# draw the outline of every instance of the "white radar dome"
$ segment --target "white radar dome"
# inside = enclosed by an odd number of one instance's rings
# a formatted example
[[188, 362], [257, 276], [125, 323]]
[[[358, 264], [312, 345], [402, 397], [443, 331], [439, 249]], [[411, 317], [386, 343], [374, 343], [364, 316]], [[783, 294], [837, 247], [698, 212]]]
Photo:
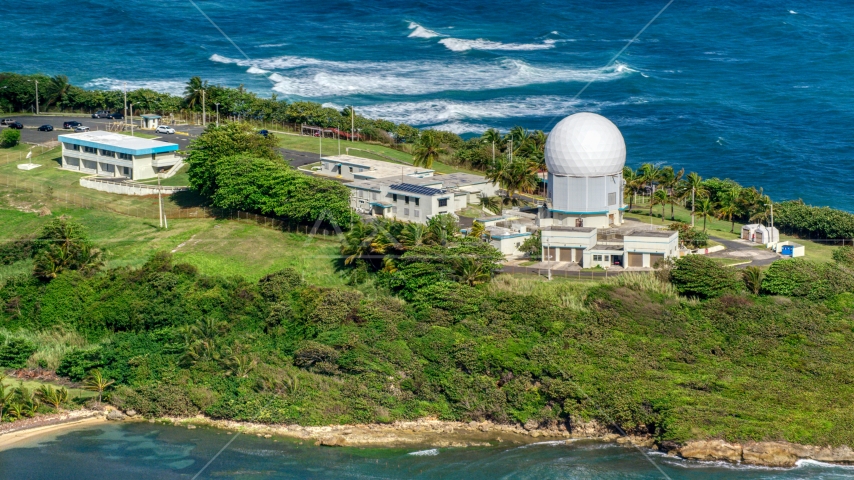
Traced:
[[626, 154], [625, 141], [617, 126], [605, 117], [593, 113], [584, 112], [571, 115], [560, 121], [549, 134], [545, 147], [545, 160], [550, 173], [557, 175], [590, 177], [615, 174], [621, 172], [625, 164]]

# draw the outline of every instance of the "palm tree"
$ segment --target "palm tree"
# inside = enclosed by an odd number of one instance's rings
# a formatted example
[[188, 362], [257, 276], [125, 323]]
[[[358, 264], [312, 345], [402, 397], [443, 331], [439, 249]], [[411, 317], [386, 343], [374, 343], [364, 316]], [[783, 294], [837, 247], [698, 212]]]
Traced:
[[625, 184], [624, 195], [629, 195], [629, 209], [631, 211], [638, 191], [642, 188], [643, 183], [643, 179], [641, 175], [630, 167], [624, 165], [623, 170], [623, 177]]
[[184, 99], [189, 109], [193, 110], [195, 106], [202, 103], [203, 96], [202, 91], [208, 88], [208, 81], [202, 81], [200, 77], [196, 76], [192, 76], [184, 90]]
[[440, 144], [439, 140], [433, 131], [429, 130], [423, 132], [415, 148], [413, 158], [413, 165], [428, 168], [432, 168], [433, 163], [437, 160], [441, 154], [444, 154], [448, 151]]
[[668, 194], [666, 189], [660, 189], [654, 193], [651, 199], [650, 206], [650, 216], [652, 216], [652, 205], [661, 205], [662, 211], [662, 215], [661, 217], [663, 222], [665, 218], [665, 208], [666, 204], [670, 201], [670, 196]]
[[3, 382], [7, 376], [0, 374], [0, 422], [2, 422], [4, 410], [10, 402], [14, 395], [14, 390], [10, 388], [7, 392], [7, 386]]
[[[650, 188], [652, 194], [654, 194], [655, 188], [655, 183], [658, 181], [660, 173], [660, 169], [654, 165], [649, 163], [643, 163], [640, 168], [640, 176], [642, 180], [642, 185]], [[650, 216], [652, 216], [652, 200], [650, 197]]]
[[425, 245], [429, 240], [429, 230], [426, 225], [417, 223], [407, 223], [403, 228], [400, 234], [400, 243], [406, 247], [415, 247]]
[[63, 103], [71, 88], [71, 84], [70, 84], [67, 76], [63, 75], [55, 75], [57, 76], [51, 77], [47, 91], [48, 92], [47, 99], [47, 106]]
[[344, 260], [344, 265], [350, 265], [356, 261], [361, 260], [369, 256], [372, 252], [371, 246], [375, 237], [376, 231], [373, 225], [360, 221], [353, 225], [351, 229], [346, 233], [343, 244], [341, 248], [341, 253], [346, 256]]
[[455, 218], [448, 214], [439, 214], [430, 218], [427, 225], [430, 236], [430, 243], [438, 245], [445, 245], [451, 242], [459, 233], [459, 227]]
[[714, 206], [709, 198], [702, 198], [697, 205], [696, 214], [700, 215], [703, 219], [703, 231], [706, 232], [706, 219], [710, 217], [714, 214]]
[[684, 175], [684, 169], [680, 169], [677, 173], [672, 166], [666, 166], [659, 172], [659, 181], [661, 186], [667, 190], [667, 193], [671, 200], [671, 220], [675, 220], [674, 203], [673, 205], [674, 192], [676, 187], [679, 183]]
[[692, 221], [691, 225], [694, 226], [695, 210], [696, 197], [706, 197], [708, 192], [703, 184], [703, 180], [701, 176], [695, 172], [690, 172], [687, 177], [687, 182], [691, 190], [692, 200], [692, 208], [691, 217]]
[[734, 187], [729, 190], [724, 192], [720, 201], [716, 216], [721, 219], [728, 219], [731, 223], [731, 232], [734, 232], [734, 226], [735, 216], [739, 214], [741, 210], [740, 199], [741, 187]]
[[467, 235], [478, 239], [483, 236], [485, 232], [485, 228], [484, 224], [475, 220], [472, 225], [472, 227], [468, 230]]
[[492, 274], [487, 265], [472, 258], [467, 256], [453, 258], [452, 263], [456, 280], [470, 286], [474, 286], [485, 282], [490, 279]]
[[484, 195], [480, 197], [480, 205], [483, 210], [488, 210], [494, 214], [500, 215], [502, 211], [503, 203], [501, 197], [497, 196], [489, 197]]
[[63, 387], [56, 389], [52, 386], [48, 385], [42, 385], [39, 389], [36, 394], [43, 402], [49, 404], [57, 410], [60, 410], [61, 406], [68, 400], [68, 391]]
[[756, 266], [747, 266], [742, 272], [743, 279], [749, 291], [756, 295], [760, 294], [763, 277], [763, 273], [760, 267]]
[[499, 153], [503, 150], [504, 144], [504, 139], [500, 132], [494, 128], [490, 128], [483, 134], [481, 138], [483, 142], [494, 147], [493, 152], [493, 158], [495, 158], [496, 148]]
[[114, 383], [114, 380], [109, 380], [105, 379], [99, 369], [94, 369], [84, 381], [84, 388], [98, 393], [98, 403], [100, 406], [102, 399], [102, 395], [105, 390]]

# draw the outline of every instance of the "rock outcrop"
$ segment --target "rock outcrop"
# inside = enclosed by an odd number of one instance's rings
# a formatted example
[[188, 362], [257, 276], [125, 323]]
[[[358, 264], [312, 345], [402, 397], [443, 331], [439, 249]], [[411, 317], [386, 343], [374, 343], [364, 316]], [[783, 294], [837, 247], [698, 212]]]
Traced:
[[742, 446], [738, 444], [729, 443], [722, 440], [704, 440], [689, 442], [678, 450], [678, 454], [682, 457], [688, 459], [707, 461], [726, 461], [738, 463], [742, 461]]

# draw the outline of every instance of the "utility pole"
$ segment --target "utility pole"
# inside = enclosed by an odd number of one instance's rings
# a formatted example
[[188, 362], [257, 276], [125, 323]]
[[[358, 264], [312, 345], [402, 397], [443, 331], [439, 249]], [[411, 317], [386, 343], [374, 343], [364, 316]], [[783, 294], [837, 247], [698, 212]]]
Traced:
[[694, 228], [695, 214], [695, 187], [692, 186], [692, 202], [691, 223], [691, 227]]
[[341, 155], [340, 148], [340, 123], [338, 124], [337, 133], [337, 139], [338, 149], [338, 153], [339, 157]]
[[132, 119], [133, 113], [133, 102], [131, 102], [130, 105], [130, 117], [131, 115], [130, 123], [132, 136], [134, 136], [134, 123]]
[[202, 89], [202, 101], [203, 113], [202, 126], [204, 127], [206, 124], [206, 119], [205, 100], [205, 91], [206, 90]]
[[355, 129], [354, 128], [354, 107], [355, 106], [351, 105], [351, 142], [354, 142]]
[[219, 127], [219, 113], [218, 108], [220, 104], [218, 101], [216, 104], [215, 102], [216, 108], [216, 118], [217, 118], [216, 122], [216, 126]]
[[321, 126], [320, 130], [319, 141], [319, 158], [323, 159], [322, 158], [322, 146], [323, 130]]
[[36, 109], [36, 114], [39, 115], [39, 103], [38, 84], [38, 80], [34, 80], [35, 84], [35, 89]]
[[128, 114], [127, 107], [127, 82], [123, 82], [124, 84], [124, 93], [123, 114], [123, 121], [126, 126], [127, 122], [127, 112]]

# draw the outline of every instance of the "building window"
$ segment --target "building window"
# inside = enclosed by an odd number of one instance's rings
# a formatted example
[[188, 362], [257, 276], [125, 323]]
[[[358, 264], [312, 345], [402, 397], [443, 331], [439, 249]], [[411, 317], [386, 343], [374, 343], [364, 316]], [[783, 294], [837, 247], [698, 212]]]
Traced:
[[614, 192], [608, 194], [608, 204], [611, 205], [615, 205], [617, 202], [617, 194]]
[[448, 203], [448, 198], [438, 199], [438, 206], [441, 207], [447, 207]]
[[378, 194], [375, 192], [373, 192], [372, 195], [372, 200], [376, 201], [378, 198]]
[[610, 261], [610, 256], [608, 255], [604, 255], [603, 257], [603, 261], [607, 262]]
[[352, 173], [353, 171], [353, 167], [349, 167], [349, 172]]
[[404, 196], [404, 202], [405, 204], [409, 204], [410, 200], [410, 197], [408, 196]]
[[416, 218], [420, 217], [420, 210], [416, 209], [415, 211], [414, 209], [414, 217]]
[[404, 216], [409, 216], [409, 210], [408, 208], [404, 208]]
[[419, 206], [419, 199], [418, 197], [414, 197], [414, 202], [416, 206]]
[[118, 157], [121, 159], [126, 160], [133, 160], [133, 156], [129, 154], [122, 153], [118, 153]]
[[602, 255], [593, 255], [593, 261], [602, 261]]
[[397, 194], [392, 194], [392, 198], [394, 202], [397, 202], [398, 201], [398, 197]]
[[84, 152], [87, 153], [97, 154], [97, 149], [92, 147], [84, 146]]
[[75, 144], [66, 144], [68, 149], [79, 151], [80, 150], [80, 146]]
[[358, 196], [359, 198], [363, 198], [363, 191], [359, 190], [358, 192]]
[[398, 207], [394, 206], [392, 208], [392, 213], [396, 215], [398, 211]]

